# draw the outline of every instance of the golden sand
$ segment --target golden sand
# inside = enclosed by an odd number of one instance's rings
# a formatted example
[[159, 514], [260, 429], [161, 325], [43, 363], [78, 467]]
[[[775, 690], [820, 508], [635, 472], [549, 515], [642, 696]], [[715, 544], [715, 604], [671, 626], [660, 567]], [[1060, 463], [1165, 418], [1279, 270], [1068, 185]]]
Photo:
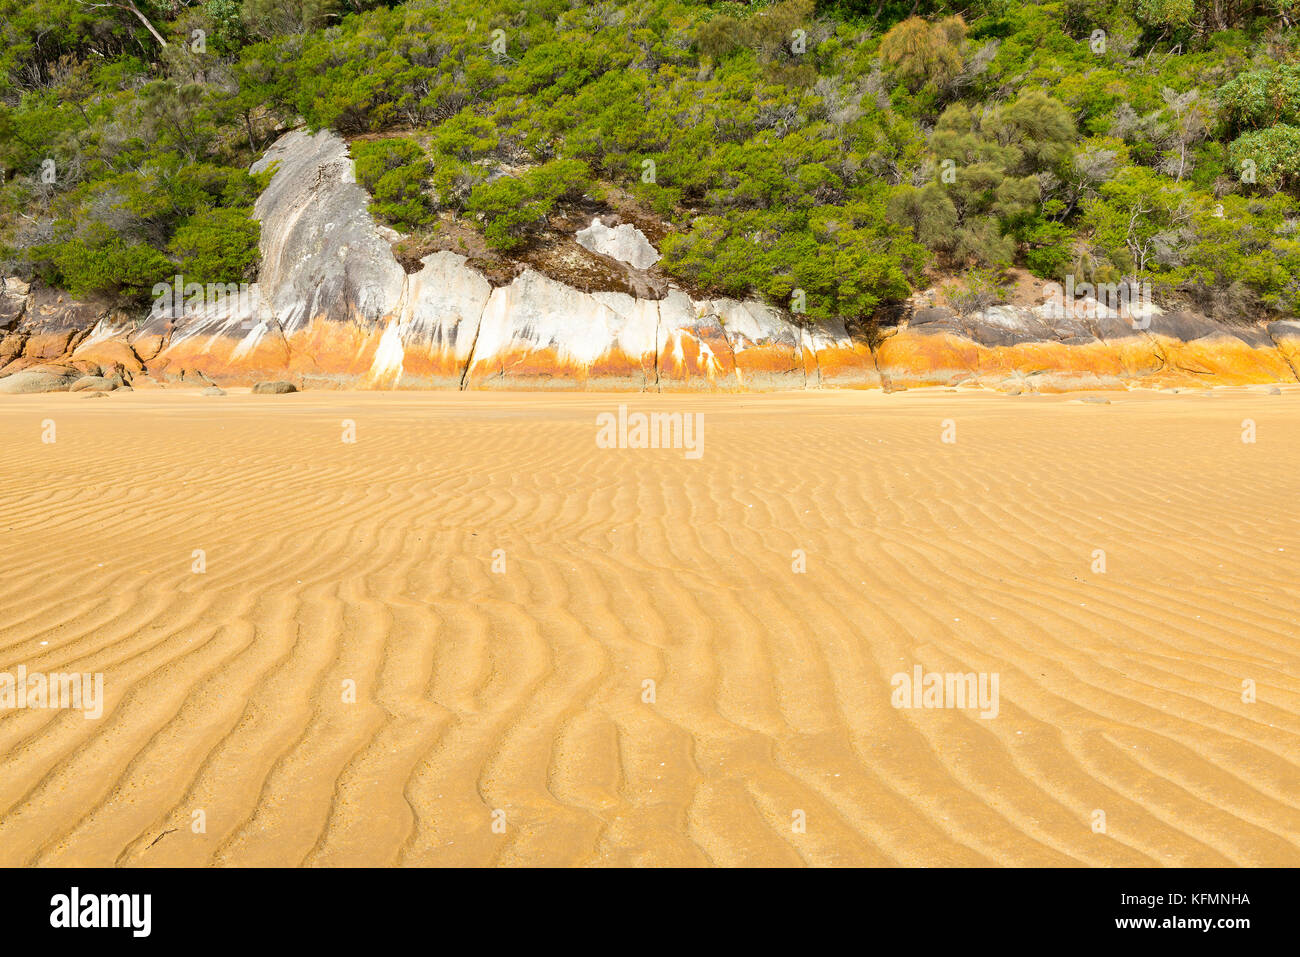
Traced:
[[[203, 397], [192, 391], [5, 396], [0, 409], [0, 671], [103, 673], [105, 702], [98, 721], [71, 710], [0, 709], [0, 865], [1300, 865], [1300, 386], [1274, 396], [1246, 389], [1187, 394], [1109, 393], [1110, 403], [936, 391], [748, 396], [321, 393]], [[597, 448], [596, 415], [628, 409], [704, 413], [704, 451]], [[925, 672], [998, 674], [999, 710], [894, 708], [892, 675]]]

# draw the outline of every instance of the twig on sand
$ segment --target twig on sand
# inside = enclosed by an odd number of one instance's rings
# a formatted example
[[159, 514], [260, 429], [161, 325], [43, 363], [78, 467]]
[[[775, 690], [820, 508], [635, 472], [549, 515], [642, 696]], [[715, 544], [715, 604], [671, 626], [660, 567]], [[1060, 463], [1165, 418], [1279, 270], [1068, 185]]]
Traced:
[[176, 831], [178, 828], [172, 828], [167, 830], [166, 830], [160, 834], [154, 840], [146, 849], [152, 848], [155, 845], [164, 837], [168, 834]]

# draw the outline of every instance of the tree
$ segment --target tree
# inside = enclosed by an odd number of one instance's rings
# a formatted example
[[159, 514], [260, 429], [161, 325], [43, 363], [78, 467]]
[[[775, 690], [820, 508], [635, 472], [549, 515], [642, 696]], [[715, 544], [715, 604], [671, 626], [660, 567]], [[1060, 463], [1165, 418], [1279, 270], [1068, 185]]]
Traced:
[[1267, 70], [1255, 70], [1239, 74], [1216, 91], [1220, 116], [1231, 132], [1238, 133], [1254, 129], [1262, 129], [1277, 123], [1300, 125], [1300, 64], [1290, 64]]
[[944, 189], [939, 184], [931, 182], [920, 189], [906, 184], [892, 190], [887, 206], [887, 214], [890, 221], [907, 227], [917, 242], [930, 249], [950, 250], [955, 246], [957, 238], [958, 214], [956, 207]]
[[939, 89], [946, 89], [962, 71], [964, 63], [961, 52], [961, 46], [967, 32], [966, 23], [960, 15], [955, 15], [933, 24], [919, 17], [912, 17], [892, 27], [882, 39], [879, 50], [881, 59], [897, 80], [914, 93], [929, 84]]
[[1191, 24], [1195, 11], [1193, 0], [1136, 0], [1134, 13], [1138, 21], [1150, 27], [1166, 30], [1177, 30], [1186, 28]]
[[260, 227], [251, 217], [252, 208], [203, 208], [186, 219], [177, 229], [169, 245], [169, 251], [186, 281], [231, 283], [251, 279], [257, 262]]

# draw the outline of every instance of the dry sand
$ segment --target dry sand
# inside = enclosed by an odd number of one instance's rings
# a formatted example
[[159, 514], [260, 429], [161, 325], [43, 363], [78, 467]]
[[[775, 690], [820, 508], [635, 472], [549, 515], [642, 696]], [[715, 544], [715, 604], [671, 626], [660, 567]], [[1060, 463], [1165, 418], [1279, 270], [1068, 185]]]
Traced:
[[[0, 405], [0, 670], [103, 672], [104, 717], [54, 710], [0, 710], [0, 865], [1300, 865], [1300, 386], [1278, 396], [1238, 389], [1199, 394], [1111, 394], [1111, 404], [950, 392], [714, 396], [309, 393], [289, 396], [140, 392], [87, 401], [75, 394], [4, 397]], [[597, 449], [595, 416], [618, 407], [704, 413], [704, 452]], [[893, 708], [891, 675], [923, 670], [999, 674], [1000, 713]], [[356, 420], [357, 443], [343, 443], [343, 419]], [[1255, 420], [1258, 441], [1242, 442], [1242, 420]], [[955, 421], [957, 442], [941, 442], [942, 420]], [[56, 442], [42, 443], [42, 420], [54, 420]]]

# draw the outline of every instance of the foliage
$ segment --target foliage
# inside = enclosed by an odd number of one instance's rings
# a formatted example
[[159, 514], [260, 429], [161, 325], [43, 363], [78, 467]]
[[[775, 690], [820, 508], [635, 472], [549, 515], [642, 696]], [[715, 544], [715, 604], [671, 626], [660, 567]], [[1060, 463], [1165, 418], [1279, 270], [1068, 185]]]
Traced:
[[404, 138], [388, 138], [375, 141], [353, 143], [351, 152], [354, 160], [357, 181], [370, 192], [373, 199], [370, 209], [378, 217], [407, 232], [413, 231], [430, 223], [434, 215], [431, 200], [424, 186], [431, 170], [423, 149], [414, 141]]
[[[976, 270], [989, 277], [1012, 265], [1058, 280], [1068, 273], [1142, 279], [1212, 310], [1296, 313], [1300, 270], [1300, 33], [1298, 0], [1070, 0], [1036, 5], [990, 0], [791, 0], [750, 4], [696, 0], [206, 0], [140, 6], [168, 42], [164, 49], [130, 11], [63, 0], [0, 0], [0, 269], [43, 278], [74, 292], [138, 296], [181, 269], [202, 281], [244, 281], [256, 273], [258, 232], [250, 208], [266, 179], [245, 172], [279, 133], [302, 122], [346, 135], [374, 216], [404, 232], [424, 232], [440, 214], [480, 230], [491, 249], [517, 256], [569, 212], [588, 213], [615, 198], [663, 221], [661, 269], [705, 293], [763, 296], [783, 308], [803, 289], [809, 321], [862, 318], [944, 273]], [[189, 42], [202, 29], [207, 47]]]
[[529, 238], [542, 230], [558, 201], [579, 199], [590, 186], [589, 172], [586, 164], [578, 160], [554, 160], [530, 170], [517, 177], [503, 177], [476, 187], [470, 195], [466, 209], [481, 218], [485, 225], [484, 235], [489, 247], [501, 251], [511, 251], [525, 244]]
[[1281, 66], [1275, 69], [1250, 71], [1237, 76], [1222, 86], [1218, 92], [1221, 116], [1233, 131], [1261, 129], [1276, 123], [1300, 124], [1300, 64]]
[[928, 83], [940, 88], [946, 88], [956, 79], [964, 66], [960, 47], [968, 29], [965, 22], [958, 14], [932, 24], [919, 17], [913, 17], [898, 24], [883, 36], [879, 51], [882, 61], [899, 81], [915, 92]]
[[185, 219], [172, 236], [168, 249], [186, 280], [202, 283], [221, 282], [250, 278], [257, 256], [258, 225], [251, 217], [252, 207], [203, 208]]
[[1231, 144], [1230, 153], [1233, 168], [1240, 171], [1248, 161], [1255, 163], [1257, 183], [1270, 191], [1289, 189], [1294, 191], [1300, 184], [1300, 126], [1278, 124], [1267, 129], [1251, 132], [1240, 137]]

